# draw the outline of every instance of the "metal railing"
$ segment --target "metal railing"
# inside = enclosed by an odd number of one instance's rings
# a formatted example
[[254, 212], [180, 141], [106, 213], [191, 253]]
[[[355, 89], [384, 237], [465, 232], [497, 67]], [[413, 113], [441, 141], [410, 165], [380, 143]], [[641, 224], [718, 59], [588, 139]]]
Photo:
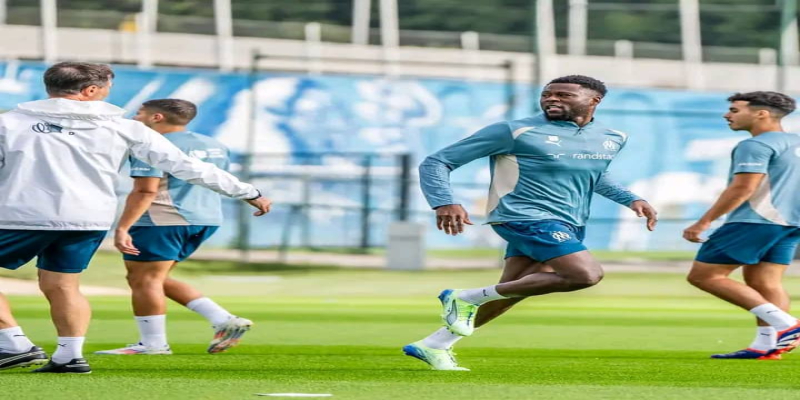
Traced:
[[[681, 60], [683, 56], [681, 44], [637, 41], [590, 39], [586, 45], [586, 53], [590, 55]], [[132, 31], [136, 31], [135, 12], [124, 10], [94, 10], [59, 8], [57, 16], [57, 26], [68, 28], [87, 28]], [[307, 23], [287, 21], [283, 22], [239, 19], [233, 19], [233, 36], [301, 40], [307, 40]], [[775, 49], [745, 47], [703, 46], [703, 61], [761, 64], [776, 64]], [[465, 48], [464, 32], [409, 30], [399, 30], [399, 44], [405, 46], [452, 48]], [[215, 20], [209, 17], [159, 14], [156, 32], [216, 35]], [[515, 35], [484, 33], [477, 33], [477, 49], [491, 51], [530, 52], [532, 48], [531, 37], [527, 35]], [[6, 23], [12, 25], [41, 25], [40, 8], [35, 6], [10, 6], [8, 10]], [[320, 23], [320, 38], [321, 42], [347, 43], [351, 41], [351, 27]], [[381, 44], [380, 30], [372, 28], [368, 39], [370, 44]], [[559, 54], [567, 54], [567, 38], [558, 38], [557, 49]], [[628, 42], [632, 48], [630, 55], [618, 52], [620, 42]]]

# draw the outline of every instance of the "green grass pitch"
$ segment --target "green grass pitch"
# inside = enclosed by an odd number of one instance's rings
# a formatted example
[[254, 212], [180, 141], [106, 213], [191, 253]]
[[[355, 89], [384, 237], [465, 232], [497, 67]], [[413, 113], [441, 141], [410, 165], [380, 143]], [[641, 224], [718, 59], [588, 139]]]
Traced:
[[[33, 399], [255, 399], [257, 393], [331, 393], [334, 399], [725, 399], [734, 398], [787, 399], [800, 397], [800, 354], [789, 354], [780, 361], [716, 361], [707, 358], [713, 352], [738, 350], [748, 344], [754, 332], [752, 316], [687, 286], [681, 275], [612, 273], [598, 286], [582, 292], [532, 298], [457, 345], [459, 361], [472, 372], [439, 372], [430, 370], [421, 362], [401, 354], [400, 346], [423, 337], [439, 326], [437, 295], [441, 288], [486, 285], [497, 279], [498, 271], [389, 272], [369, 270], [241, 268], [226, 263], [188, 263], [179, 277], [193, 283], [235, 313], [254, 320], [256, 324], [240, 346], [227, 353], [213, 356], [204, 352], [212, 333], [205, 320], [171, 303], [167, 329], [174, 356], [95, 356], [90, 352], [132, 343], [138, 339], [127, 297], [91, 297], [95, 313], [86, 348], [94, 373], [86, 376], [33, 375], [24, 368], [0, 372], [0, 398], [12, 400]], [[36, 296], [11, 296], [12, 306], [30, 338], [52, 352], [55, 336], [44, 300]], [[86, 276], [87, 283], [124, 287], [123, 274], [116, 256], [100, 255]], [[798, 278], [787, 278], [787, 289], [800, 287]], [[211, 276], [197, 273], [203, 269], [214, 271]]]

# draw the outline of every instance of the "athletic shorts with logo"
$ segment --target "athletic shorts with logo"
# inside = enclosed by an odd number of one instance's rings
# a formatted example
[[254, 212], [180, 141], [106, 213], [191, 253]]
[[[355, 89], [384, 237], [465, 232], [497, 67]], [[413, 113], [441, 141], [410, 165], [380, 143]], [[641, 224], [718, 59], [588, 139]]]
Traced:
[[216, 232], [219, 226], [206, 226], [191, 225], [187, 226], [132, 226], [129, 232], [132, 238], [133, 244], [140, 252], [139, 256], [124, 254], [123, 259], [133, 261], [183, 261], [199, 248], [199, 246]]
[[34, 258], [37, 258], [37, 268], [44, 270], [62, 273], [79, 273], [87, 268], [93, 256], [101, 244], [108, 231], [42, 230], [12, 230], [0, 229], [0, 267], [14, 271], [29, 262]]
[[752, 265], [761, 262], [789, 265], [794, 257], [800, 238], [800, 227], [755, 223], [741, 223], [733, 222], [725, 224], [714, 232], [701, 247], [696, 257], [697, 261], [713, 264], [738, 265]]
[[542, 262], [569, 254], [587, 250], [583, 242], [585, 235], [585, 227], [577, 227], [559, 220], [537, 220], [535, 221], [518, 221], [492, 225], [496, 233], [508, 242], [505, 258], [523, 256]]

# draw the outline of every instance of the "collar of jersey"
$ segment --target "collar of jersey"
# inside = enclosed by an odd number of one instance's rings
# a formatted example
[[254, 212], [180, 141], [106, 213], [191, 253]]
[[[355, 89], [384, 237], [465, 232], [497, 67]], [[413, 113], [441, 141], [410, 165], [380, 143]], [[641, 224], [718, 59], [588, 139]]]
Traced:
[[582, 127], [572, 121], [558, 121], [560, 120], [553, 121], [545, 118], [548, 123], [557, 126], [565, 128], [569, 128], [588, 129], [595, 125], [594, 119], [587, 124]]

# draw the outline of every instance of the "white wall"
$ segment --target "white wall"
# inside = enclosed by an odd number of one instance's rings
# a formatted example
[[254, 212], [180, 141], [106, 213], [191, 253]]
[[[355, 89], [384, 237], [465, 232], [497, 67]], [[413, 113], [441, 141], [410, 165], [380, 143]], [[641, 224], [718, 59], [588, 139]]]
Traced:
[[[464, 50], [400, 47], [398, 58], [401, 64], [389, 69], [382, 61], [385, 54], [380, 47], [348, 44], [322, 43], [318, 53], [323, 57], [345, 58], [354, 61], [327, 61], [312, 64], [303, 59], [268, 59], [260, 61], [261, 68], [274, 70], [305, 71], [313, 64], [324, 72], [363, 74], [384, 74], [394, 70], [400, 75], [497, 81], [505, 78], [505, 71], [500, 67], [469, 68], [470, 62], [499, 65], [508, 60], [514, 60], [516, 64], [515, 76], [519, 82], [531, 82], [534, 57], [527, 53], [481, 51], [478, 58]], [[682, 61], [647, 59], [628, 59], [611, 57], [558, 55], [548, 63], [551, 67], [546, 69], [550, 75], [561, 75], [577, 73], [595, 76], [613, 86], [680, 88], [732, 91], [767, 90], [776, 89], [776, 67], [767, 65], [710, 63], [704, 64], [699, 86], [688, 77], [698, 72], [689, 70]], [[101, 62], [136, 63], [140, 56], [136, 35], [132, 33], [95, 29], [59, 28], [58, 33], [58, 53], [61, 58]], [[151, 55], [155, 64], [194, 67], [218, 67], [215, 36], [204, 35], [166, 33], [155, 33], [152, 41]], [[36, 26], [0, 25], [0, 59], [42, 59], [41, 30]], [[235, 37], [234, 42], [234, 68], [249, 69], [251, 53], [255, 48], [268, 55], [304, 57], [308, 54], [305, 41]], [[790, 92], [800, 92], [800, 67], [791, 67], [786, 90]], [[440, 65], [414, 65], [416, 61], [447, 63]], [[554, 76], [542, 76], [547, 80]]]

